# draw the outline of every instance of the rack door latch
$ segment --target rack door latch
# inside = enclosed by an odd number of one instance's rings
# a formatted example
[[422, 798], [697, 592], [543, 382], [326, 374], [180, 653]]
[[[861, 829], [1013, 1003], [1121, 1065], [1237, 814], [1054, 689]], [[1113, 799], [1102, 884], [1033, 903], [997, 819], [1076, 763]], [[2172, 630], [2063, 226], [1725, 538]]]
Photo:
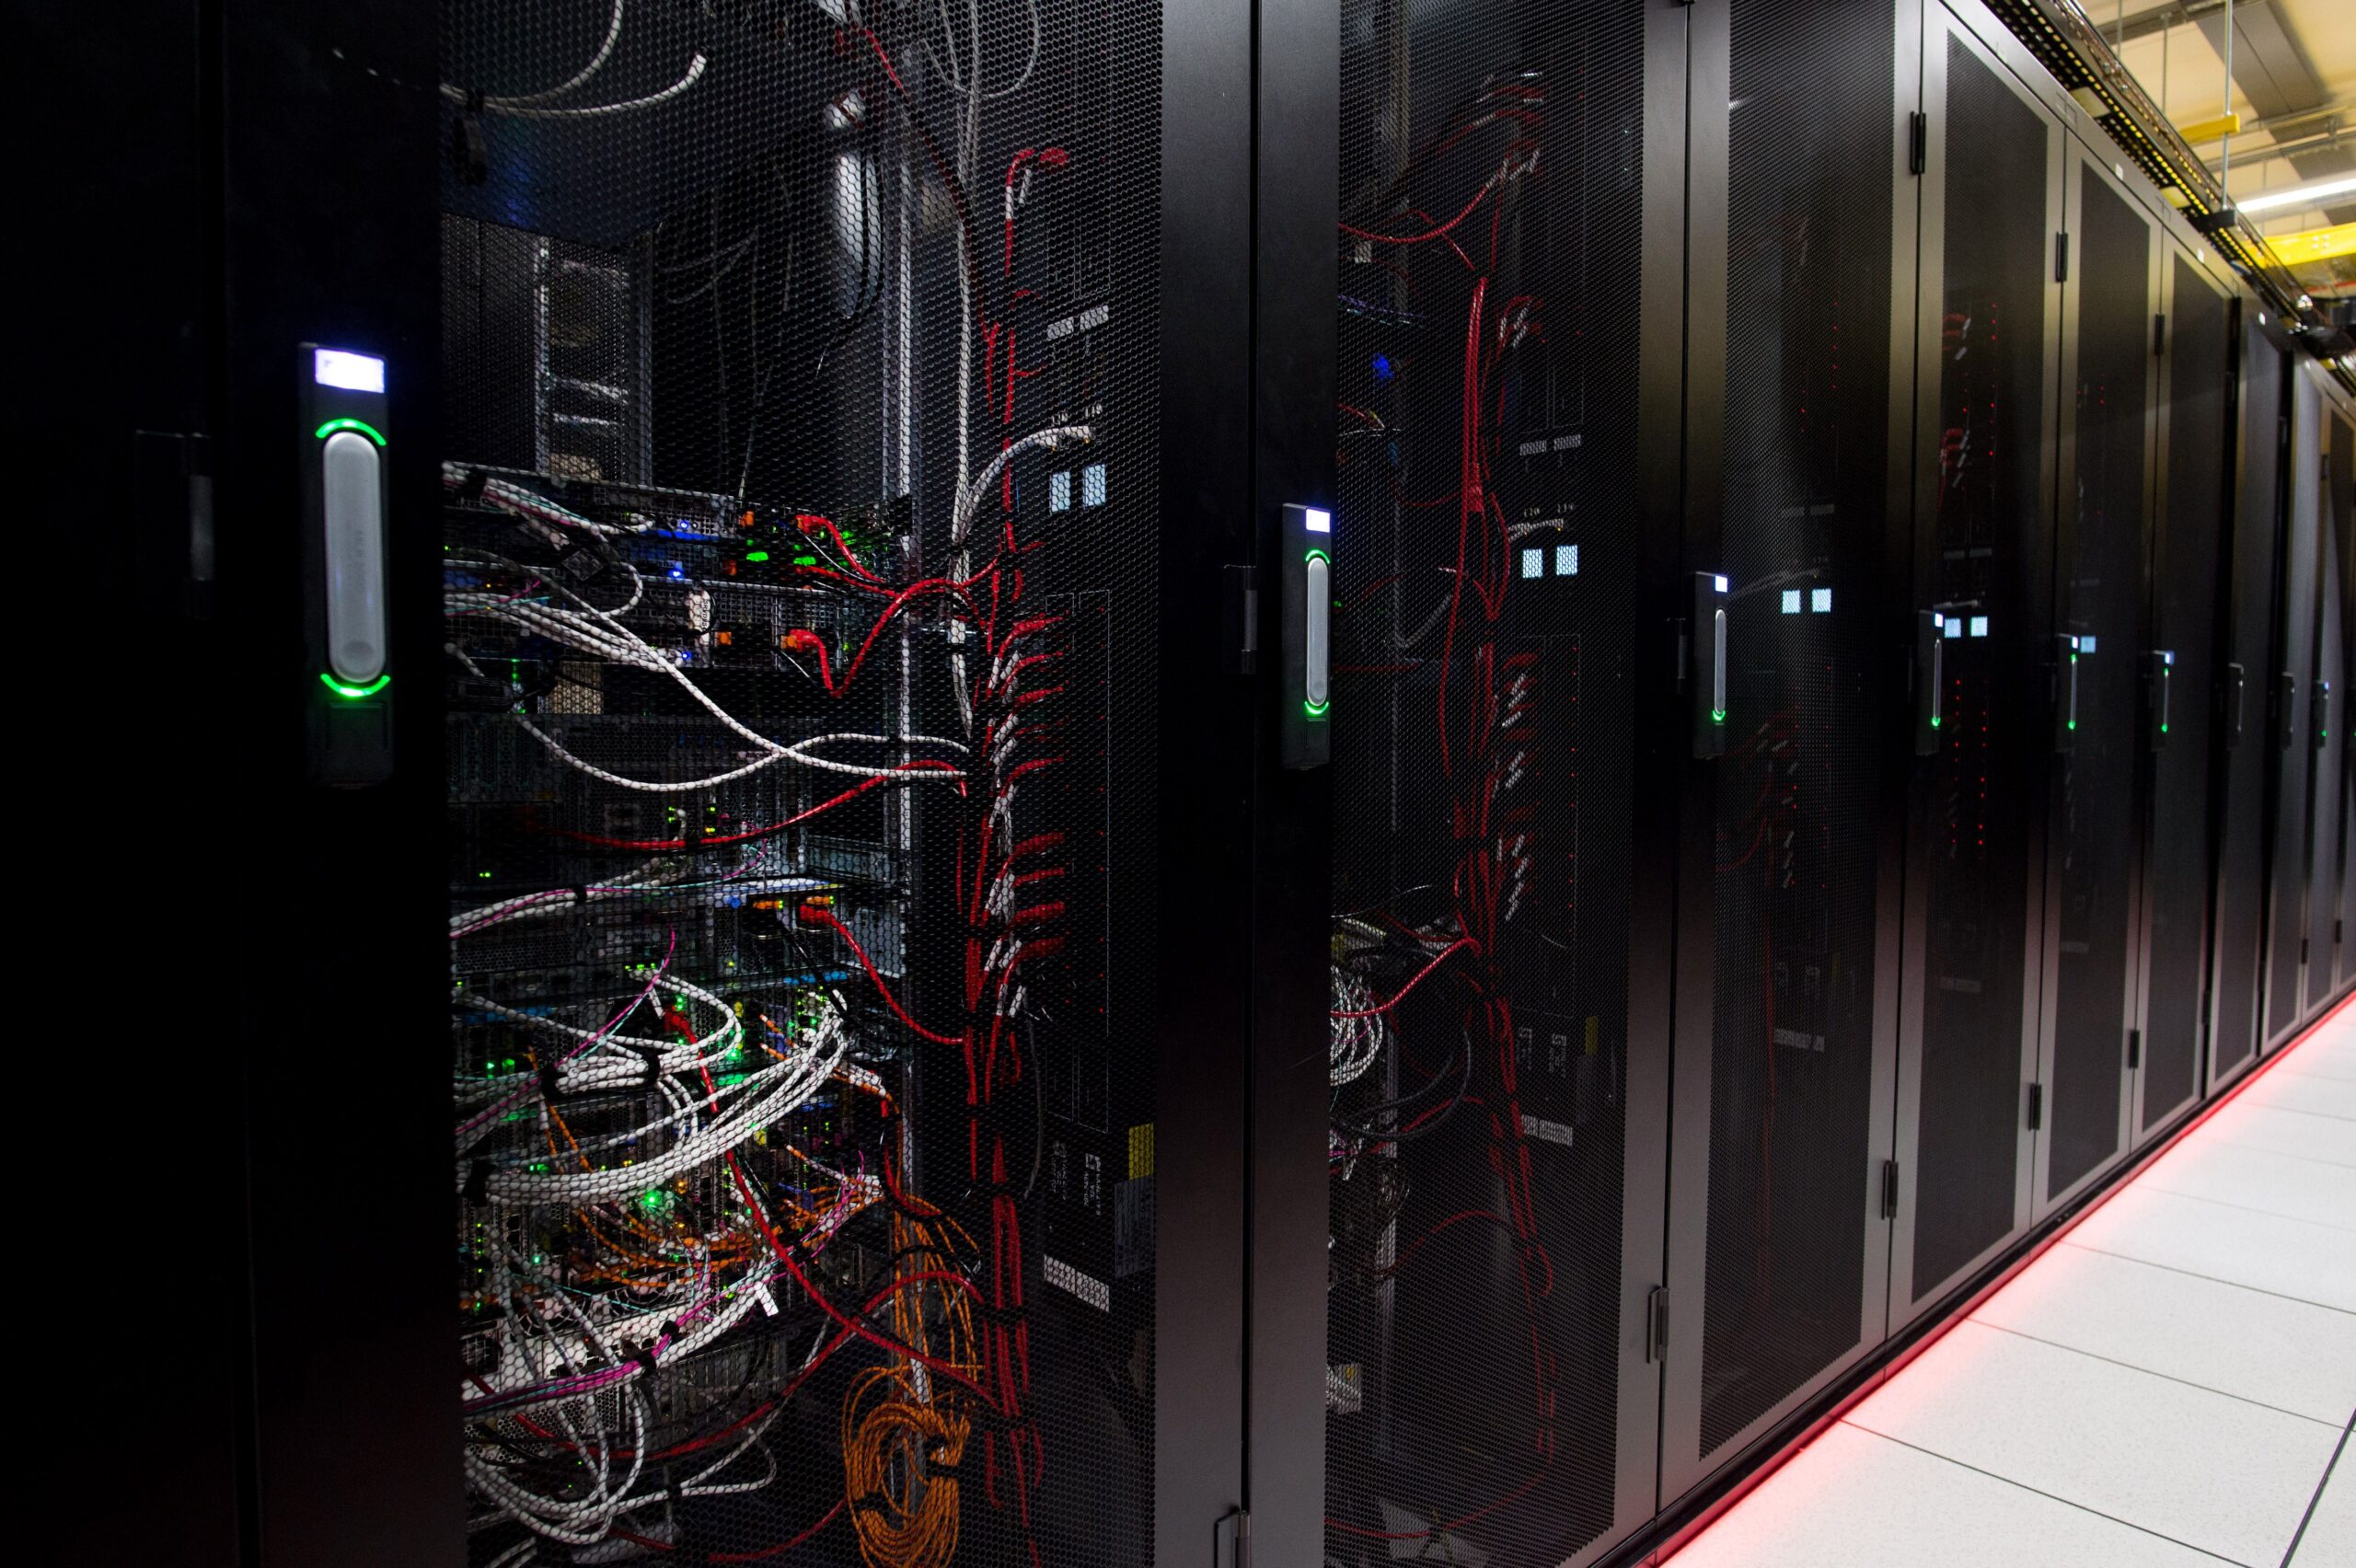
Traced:
[[1646, 1320], [1646, 1359], [1648, 1364], [1658, 1364], [1664, 1362], [1669, 1344], [1670, 1300], [1669, 1286], [1661, 1286], [1652, 1288], [1647, 1297]]

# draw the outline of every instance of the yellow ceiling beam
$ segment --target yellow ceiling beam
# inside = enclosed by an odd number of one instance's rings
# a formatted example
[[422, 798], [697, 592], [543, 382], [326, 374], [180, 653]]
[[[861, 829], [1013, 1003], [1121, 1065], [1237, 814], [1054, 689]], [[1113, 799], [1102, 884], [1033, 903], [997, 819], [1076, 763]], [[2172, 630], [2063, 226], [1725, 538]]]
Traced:
[[2356, 222], [2269, 238], [2267, 243], [2275, 255], [2284, 265], [2292, 267], [2356, 254]]
[[2220, 116], [2177, 125], [2176, 130], [2188, 144], [2197, 145], [2219, 140], [2242, 130], [2242, 121], [2238, 112], [2230, 112]]

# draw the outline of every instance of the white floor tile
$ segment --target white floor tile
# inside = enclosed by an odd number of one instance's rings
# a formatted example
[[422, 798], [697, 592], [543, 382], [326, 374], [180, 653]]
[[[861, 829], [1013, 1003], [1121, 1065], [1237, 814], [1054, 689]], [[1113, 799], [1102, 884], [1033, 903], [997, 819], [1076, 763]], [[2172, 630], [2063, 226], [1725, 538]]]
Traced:
[[2249, 1101], [2246, 1093], [2228, 1103], [2186, 1140], [2216, 1139], [2348, 1166], [2356, 1166], [2356, 1125], [2334, 1117], [2311, 1115]]
[[1673, 1568], [2215, 1568], [2215, 1558], [1842, 1424], [1835, 1426], [1671, 1561]]
[[2287, 1568], [2356, 1568], [2356, 1460], [2343, 1449]]
[[2163, 1191], [2339, 1228], [2356, 1230], [2356, 1168], [2294, 1157], [2248, 1146], [2195, 1136], [2177, 1146], [2136, 1180], [2137, 1189]]
[[2271, 1105], [2313, 1114], [2356, 1119], [2356, 1081], [2293, 1069], [2300, 1057], [2295, 1056], [2263, 1076], [2246, 1090], [2241, 1099], [2254, 1104]]
[[2131, 1185], [2070, 1231], [2062, 1244], [2107, 1252], [2349, 1312], [2356, 1312], [2356, 1233]]
[[2316, 1420], [2336, 1428], [2356, 1406], [2356, 1316], [2080, 1248], [2058, 1247], [1974, 1312], [1974, 1321]]
[[2339, 1082], [2356, 1082], [2356, 1060], [2315, 1055], [2303, 1051], [2294, 1054], [2273, 1071], [2327, 1078]]
[[[1851, 1415], [1852, 1423], [2096, 1512], [2245, 1564], [2279, 1564], [2340, 1434], [2336, 1428], [1966, 1321]], [[2006, 1562], [2004, 1554], [1989, 1554], [1981, 1562]]]

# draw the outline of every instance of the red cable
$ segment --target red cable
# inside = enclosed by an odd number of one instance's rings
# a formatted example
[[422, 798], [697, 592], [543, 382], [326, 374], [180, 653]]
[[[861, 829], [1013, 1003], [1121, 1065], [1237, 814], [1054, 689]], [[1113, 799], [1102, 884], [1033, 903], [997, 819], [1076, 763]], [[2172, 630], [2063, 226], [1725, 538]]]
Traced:
[[1448, 958], [1461, 948], [1479, 946], [1471, 937], [1463, 937], [1451, 943], [1436, 955], [1388, 1000], [1369, 1009], [1345, 1010], [1333, 1009], [1330, 1017], [1350, 1019], [1370, 1017], [1390, 1011]]
[[941, 1034], [927, 1029], [913, 1019], [895, 997], [861, 945], [847, 927], [828, 910], [803, 904], [797, 910], [800, 920], [806, 925], [823, 925], [834, 930], [852, 950], [889, 1009], [910, 1029], [923, 1038], [943, 1044], [962, 1046], [967, 1043], [965, 1038]]

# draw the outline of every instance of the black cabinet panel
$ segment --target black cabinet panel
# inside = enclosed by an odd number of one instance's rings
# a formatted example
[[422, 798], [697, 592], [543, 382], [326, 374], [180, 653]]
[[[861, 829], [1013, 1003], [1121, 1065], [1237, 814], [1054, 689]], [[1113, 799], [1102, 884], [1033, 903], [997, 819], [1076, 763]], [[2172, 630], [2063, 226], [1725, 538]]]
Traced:
[[[1649, 593], [1638, 397], [1647, 356], [1676, 353], [1649, 340], [1635, 246], [1653, 203], [1678, 191], [1680, 138], [1659, 135], [1646, 9], [1592, 0], [1496, 0], [1474, 6], [1354, 0], [1343, 6], [1340, 445], [1331, 712], [1335, 795], [1325, 1562], [1356, 1567], [1400, 1559], [1559, 1562], [1595, 1548], [1651, 1502], [1657, 1372], [1645, 1365], [1625, 1259], [1659, 1256], [1658, 1188], [1632, 1193], [1627, 1163], [1659, 1148], [1662, 1125], [1632, 1119], [1632, 1020], [1664, 1002], [1634, 996], [1640, 685], [1658, 696], [1657, 665], [1639, 673], [1639, 605]], [[1646, 1232], [1623, 1229], [1631, 1205], [1649, 1202]]]
[[2151, 1127], [2190, 1101], [2200, 1086], [2205, 944], [2212, 865], [2212, 758], [2219, 735], [2219, 641], [2230, 386], [2231, 302], [2182, 252], [2172, 252], [2165, 345], [2166, 390], [2163, 509], [2153, 549], [2153, 644], [2165, 667], [2145, 666], [2145, 680], [2165, 680], [2165, 693], [2147, 693], [2147, 741], [2153, 744], [2142, 1043], [2137, 1126]]
[[2279, 573], [2283, 469], [2282, 452], [2286, 361], [2278, 329], [2261, 321], [2258, 306], [2245, 304], [2237, 314], [2238, 372], [2235, 380], [2232, 533], [2223, 651], [2214, 704], [2221, 729], [2220, 790], [2211, 1044], [2207, 1081], [2212, 1084], [2243, 1068], [2257, 1054], [2260, 1033], [2268, 903], [2269, 838], [2275, 741], [2270, 709], [2276, 686], [2272, 627]]
[[1927, 514], [1916, 520], [1931, 606], [1946, 618], [1937, 754], [1918, 769], [1914, 861], [1924, 878], [1910, 1297], [1918, 1298], [2004, 1238], [2017, 1218], [2019, 1140], [2024, 1135], [2023, 1041], [2033, 1013], [2038, 964], [2028, 918], [2038, 882], [2032, 869], [2046, 770], [2053, 673], [2047, 617], [2050, 352], [2053, 241], [2050, 120], [1952, 25], [1943, 40], [1946, 100], [1932, 112], [1944, 147], [1943, 245], [1924, 264], [1923, 291], [1938, 304], [1936, 398], [1918, 423], [1922, 462], [1934, 471]]
[[2314, 723], [2316, 633], [2320, 606], [2318, 581], [2323, 421], [2322, 395], [2310, 371], [2299, 365], [2290, 377], [2289, 429], [2286, 451], [2285, 513], [2273, 674], [2272, 733], [2268, 742], [2272, 794], [2263, 1040], [2268, 1050], [2290, 1037], [2304, 1021], [2313, 824]]
[[2142, 598], [2152, 370], [2152, 223], [2089, 163], [2073, 162], [2070, 230], [2075, 252], [2067, 364], [2073, 402], [2064, 450], [2056, 571], [2056, 652], [2060, 691], [2048, 876], [2050, 918], [2056, 922], [2053, 1013], [2043, 1073], [2047, 1103], [2042, 1198], [2058, 1196], [2119, 1151], [2124, 1132], [2125, 1058], [2136, 974], [2131, 953], [2144, 736]]
[[1686, 896], [1709, 914], [1709, 940], [1681, 960], [1707, 963], [1708, 1012], [1680, 1015], [1680, 1118], [1707, 1111], [1707, 1170], [1680, 1170], [1675, 1235], [1706, 1213], [1697, 1367], [1671, 1368], [1668, 1445], [1697, 1469], [1860, 1343], [1870, 1235], [1884, 1238], [1869, 1182], [1888, 1111], [1873, 1095], [1895, 986], [1880, 962], [1881, 897], [1889, 755], [1901, 694], [1885, 655], [1890, 619], [1883, 592], [1890, 476], [1894, 76], [1901, 30], [1910, 58], [1919, 45], [1887, 0], [1733, 0], [1727, 12], [1729, 111], [1724, 174], [1727, 353], [1723, 394], [1694, 388], [1696, 421], [1723, 421], [1714, 530], [1692, 541], [1692, 565], [1727, 575], [1728, 713], [1723, 754], [1695, 766], [1711, 825], [1709, 873]]

